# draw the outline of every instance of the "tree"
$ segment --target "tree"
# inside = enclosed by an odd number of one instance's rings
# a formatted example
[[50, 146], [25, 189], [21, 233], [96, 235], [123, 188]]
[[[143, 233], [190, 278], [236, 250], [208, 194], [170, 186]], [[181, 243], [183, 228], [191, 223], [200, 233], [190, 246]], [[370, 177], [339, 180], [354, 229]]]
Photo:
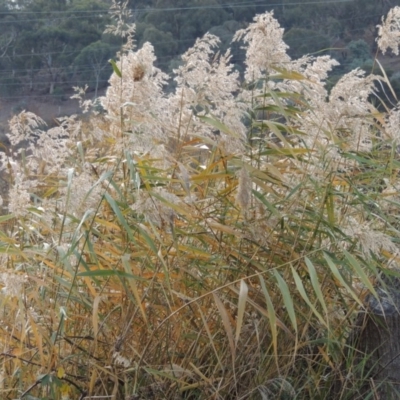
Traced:
[[161, 28], [161, 25], [163, 25], [162, 29], [168, 28], [176, 37], [180, 37], [180, 30], [182, 26], [187, 20], [189, 16], [189, 9], [194, 6], [194, 0], [184, 1], [186, 0], [167, 0], [165, 1], [161, 0], [157, 0], [157, 1], [151, 11], [146, 15], [146, 21], [150, 23], [156, 22], [157, 26]]
[[108, 12], [107, 12], [109, 5], [103, 1], [93, 0], [75, 0], [68, 9], [68, 13], [62, 23], [62, 27], [70, 31], [72, 40], [81, 48], [86, 46], [101, 39], [102, 34], [107, 24], [110, 24], [110, 18]]
[[[20, 30], [13, 52], [13, 64], [26, 71], [23, 81], [28, 79], [30, 88], [32, 91], [34, 79], [37, 83], [44, 79], [48, 85], [48, 92], [53, 94], [54, 88], [74, 65], [74, 60], [85, 47], [100, 40], [106, 25], [109, 21], [108, 4], [102, 1], [92, 0], [76, 0], [72, 1], [58, 0], [38, 0], [26, 1], [18, 0], [18, 4], [24, 11], [18, 21]], [[18, 11], [14, 11], [17, 16]]]
[[308, 29], [298, 28], [292, 28], [285, 34], [284, 39], [289, 46], [288, 54], [294, 58], [298, 58], [306, 54], [311, 54], [323, 50], [327, 50], [330, 46], [330, 41], [325, 35], [319, 34], [314, 31]]
[[223, 8], [219, 6], [218, 2], [215, 0], [197, 0], [196, 3], [197, 8], [193, 14], [192, 23], [194, 23], [197, 29], [198, 36], [202, 36], [213, 27], [221, 24], [228, 19], [228, 15]]
[[349, 71], [362, 66], [367, 63], [371, 64], [372, 68], [372, 60], [369, 47], [367, 43], [362, 39], [351, 41], [347, 46], [349, 56], [346, 63], [347, 65], [345, 69]]
[[159, 59], [162, 59], [162, 62], [166, 62], [176, 54], [178, 48], [178, 44], [174, 39], [171, 32], [163, 32], [153, 26], [149, 26], [144, 32], [142, 37], [141, 44], [145, 42], [149, 42], [153, 45], [155, 49], [155, 53]]
[[[101, 78], [109, 75], [111, 71], [110, 65], [108, 61], [112, 56], [115, 52], [110, 44], [101, 41], [97, 41], [86, 46], [79, 54], [75, 59], [74, 63], [79, 69], [80, 67], [83, 71], [87, 65], [90, 65], [91, 70], [94, 74], [95, 80], [95, 97], [97, 97], [99, 85]], [[84, 76], [88, 74], [80, 72]]]
[[180, 0], [176, 1], [170, 0], [158, 0], [153, 10], [146, 15], [145, 22], [152, 25], [161, 31], [172, 34], [172, 38], [178, 43], [178, 51], [181, 53], [191, 46], [197, 38], [202, 36], [214, 26], [220, 25], [229, 18], [229, 14], [220, 6], [216, 0], [196, 0], [186, 1]]
[[71, 35], [69, 31], [56, 27], [41, 27], [31, 38], [32, 57], [38, 57], [42, 60], [42, 65], [47, 72], [47, 75], [49, 79], [48, 87], [49, 94], [53, 93], [55, 85], [63, 71], [67, 68], [69, 58], [76, 52], [71, 41]]
[[228, 20], [221, 25], [213, 27], [209, 31], [210, 33], [219, 37], [220, 41], [219, 48], [221, 53], [225, 53], [229, 48], [232, 56], [232, 62], [236, 64], [236, 68], [240, 66], [239, 60], [242, 60], [244, 56], [243, 51], [240, 44], [236, 42], [232, 42], [233, 37], [236, 31], [237, 31], [241, 28], [241, 24], [234, 20]]
[[17, 37], [19, 29], [18, 28], [18, 19], [17, 14], [9, 10], [4, 6], [0, 6], [0, 22], [3, 29], [0, 35], [0, 58], [5, 57], [9, 49], [14, 43]]
[[255, 15], [266, 11], [272, 8], [269, 4], [274, 4], [274, 9], [275, 14], [279, 14], [281, 11], [280, 7], [276, 7], [277, 1], [273, 0], [256, 1], [257, 5], [250, 5], [249, 2], [244, 3], [242, 0], [231, 0], [228, 5], [224, 0], [224, 11], [229, 15], [228, 19], [232, 19], [241, 22], [249, 22], [253, 19]]

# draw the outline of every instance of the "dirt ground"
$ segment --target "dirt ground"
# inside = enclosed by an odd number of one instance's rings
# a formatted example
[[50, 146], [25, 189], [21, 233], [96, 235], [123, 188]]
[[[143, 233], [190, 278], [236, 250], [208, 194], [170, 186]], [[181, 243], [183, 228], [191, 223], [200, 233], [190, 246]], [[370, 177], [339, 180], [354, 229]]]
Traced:
[[[74, 94], [72, 91], [66, 98], [62, 100], [53, 98], [50, 96], [31, 96], [17, 100], [19, 101], [7, 101], [0, 99], [0, 142], [6, 145], [8, 144], [6, 135], [9, 130], [8, 121], [15, 115], [24, 110], [29, 111], [34, 113], [44, 120], [50, 127], [55, 125], [57, 118], [81, 113], [78, 100], [68, 98]], [[93, 99], [93, 93], [88, 93], [86, 97], [88, 99]], [[103, 91], [99, 91], [99, 96], [105, 95], [105, 88]]]
[[[50, 127], [56, 125], [56, 119], [60, 117], [76, 114], [81, 114], [78, 100], [68, 98], [74, 94], [72, 91], [65, 100], [54, 99], [50, 96], [31, 97], [22, 98], [18, 101], [7, 101], [0, 99], [0, 151], [8, 151], [10, 144], [6, 135], [9, 131], [9, 120], [15, 115], [24, 110], [32, 112], [36, 114], [44, 120]], [[7, 196], [9, 185], [9, 179], [6, 173], [0, 170], [0, 194], [4, 201], [4, 206], [0, 208], [0, 215], [7, 213], [7, 207], [6, 205], [8, 201]], [[86, 99], [92, 99], [94, 94], [88, 93]], [[99, 91], [99, 96], [105, 95], [105, 91]]]

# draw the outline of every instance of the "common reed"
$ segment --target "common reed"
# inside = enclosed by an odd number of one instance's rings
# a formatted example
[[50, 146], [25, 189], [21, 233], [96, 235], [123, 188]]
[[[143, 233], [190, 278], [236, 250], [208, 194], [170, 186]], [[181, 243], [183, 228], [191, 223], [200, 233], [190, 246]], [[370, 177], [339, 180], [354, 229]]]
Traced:
[[[156, 67], [153, 47], [148, 43], [136, 50], [134, 43], [134, 27], [126, 23], [126, 4], [113, 3], [114, 32], [128, 39], [115, 61], [106, 95], [96, 104], [81, 100], [90, 118], [69, 117], [59, 120], [59, 126], [48, 130], [39, 116], [24, 111], [11, 120], [9, 138], [13, 146], [26, 141], [26, 148], [1, 158], [1, 167], [11, 183], [4, 214], [0, 218], [1, 293], [0, 298], [0, 392], [3, 399], [285, 399], [326, 399], [337, 381], [342, 381], [341, 399], [352, 399], [370, 376], [348, 358], [346, 372], [342, 368], [347, 338], [352, 330], [355, 316], [384, 274], [396, 274], [399, 267], [399, 109], [375, 94], [381, 82], [390, 85], [383, 72], [382, 77], [355, 70], [342, 77], [329, 93], [326, 87], [329, 72], [337, 62], [328, 56], [307, 56], [292, 61], [282, 40], [283, 31], [271, 12], [256, 16], [250, 26], [235, 35], [246, 51], [244, 83], [231, 63], [230, 53], [218, 53], [218, 38], [208, 33], [182, 56], [182, 64], [174, 73], [176, 88], [171, 94], [162, 90], [170, 77]], [[378, 46], [398, 50], [400, 8], [394, 8], [379, 29]]]

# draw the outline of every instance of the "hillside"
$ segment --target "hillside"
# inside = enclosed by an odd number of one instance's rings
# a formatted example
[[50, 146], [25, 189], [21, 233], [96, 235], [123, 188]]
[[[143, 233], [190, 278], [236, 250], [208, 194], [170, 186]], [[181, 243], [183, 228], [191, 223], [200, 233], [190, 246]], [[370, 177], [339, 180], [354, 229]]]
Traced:
[[[251, 2], [240, 0], [225, 1], [221, 0], [162, 0], [136, 1], [130, 0], [127, 21], [136, 24], [135, 40], [139, 48], [148, 40], [154, 46], [157, 59], [156, 65], [169, 74], [181, 63], [180, 55], [194, 44], [195, 40], [209, 31], [220, 38], [222, 52], [229, 47], [235, 31], [246, 26], [256, 14], [272, 10], [285, 29], [285, 41], [290, 46], [289, 55], [296, 57], [303, 54], [323, 51], [332, 53], [343, 65], [334, 73], [339, 75], [355, 67], [368, 64], [376, 50], [374, 39], [376, 31], [375, 26], [390, 7], [400, 4], [400, 0], [388, 0], [380, 2], [375, 0], [333, 1], [318, 1], [260, 0]], [[106, 86], [111, 70], [108, 60], [114, 57], [121, 45], [121, 40], [103, 32], [111, 22], [108, 11], [112, 0], [0, 0], [0, 98], [12, 102], [15, 107], [26, 97], [51, 95], [56, 100], [67, 97], [72, 87], [88, 84], [92, 92]], [[232, 47], [232, 59], [238, 71], [244, 71], [244, 54], [238, 43]], [[341, 51], [326, 50], [339, 43]], [[354, 45], [358, 40], [363, 40], [366, 45]]]

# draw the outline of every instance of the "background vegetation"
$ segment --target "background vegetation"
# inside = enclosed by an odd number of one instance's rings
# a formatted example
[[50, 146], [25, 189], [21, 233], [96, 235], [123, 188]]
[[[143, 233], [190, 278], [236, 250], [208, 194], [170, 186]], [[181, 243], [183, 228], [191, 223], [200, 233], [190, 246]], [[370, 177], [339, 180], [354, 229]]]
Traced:
[[[131, 22], [137, 25], [136, 39], [139, 46], [148, 40], [153, 44], [157, 58], [156, 65], [169, 74], [180, 62], [180, 55], [193, 45], [196, 39], [209, 31], [221, 39], [221, 49], [227, 49], [236, 30], [245, 27], [255, 15], [272, 9], [286, 31], [286, 41], [290, 47], [289, 54], [295, 57], [318, 51], [324, 51], [341, 61], [341, 66], [336, 69], [334, 81], [355, 67], [360, 66], [371, 69], [371, 60], [376, 52], [375, 37], [375, 27], [389, 8], [400, 4], [399, 0], [316, 1], [311, 5], [309, 1], [269, 0], [248, 1], [240, 0], [162, 0], [132, 1], [128, 5], [132, 9]], [[92, 90], [107, 86], [107, 79], [111, 71], [107, 61], [119, 50], [120, 40], [103, 33], [110, 20], [108, 10], [111, 0], [0, 0], [0, 93], [4, 99], [30, 94], [49, 94], [66, 99], [71, 87], [88, 83]], [[239, 70], [243, 71], [244, 55], [238, 44], [232, 47], [233, 62]], [[394, 73], [393, 69], [387, 71], [389, 78]], [[361, 58], [359, 48], [364, 52]], [[328, 47], [338, 49], [328, 51]]]

